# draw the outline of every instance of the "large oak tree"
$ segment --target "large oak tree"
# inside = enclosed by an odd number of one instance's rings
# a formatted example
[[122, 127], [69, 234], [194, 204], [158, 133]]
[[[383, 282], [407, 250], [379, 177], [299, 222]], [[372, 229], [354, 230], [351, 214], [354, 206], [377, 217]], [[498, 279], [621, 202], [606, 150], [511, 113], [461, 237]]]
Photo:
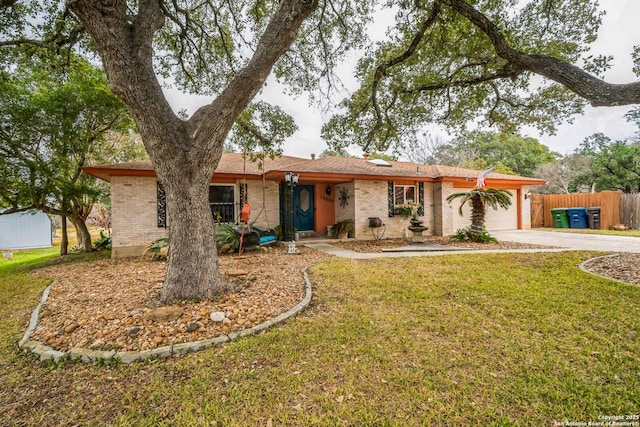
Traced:
[[[324, 97], [335, 85], [332, 69], [348, 47], [358, 46], [365, 36], [361, 25], [370, 13], [370, 2], [359, 0], [203, 0], [196, 2], [185, 0], [67, 0], [66, 24], [48, 40], [72, 40], [85, 31], [101, 58], [113, 91], [123, 100], [135, 120], [157, 174], [166, 190], [171, 241], [171, 253], [162, 299], [210, 297], [226, 287], [220, 275], [213, 241], [214, 225], [206, 201], [207, 188], [222, 153], [225, 138], [261, 88], [274, 67], [278, 78], [290, 81], [293, 93], [310, 89]], [[512, 0], [482, 0], [468, 3], [463, 0], [418, 0], [378, 3], [395, 8], [399, 16], [387, 42], [366, 53], [357, 73], [364, 85], [345, 106], [350, 112], [330, 124], [325, 135], [367, 146], [373, 143], [381, 149], [415, 124], [436, 121], [459, 126], [476, 114], [485, 113], [489, 120], [504, 123], [518, 116], [544, 128], [580, 110], [580, 96], [597, 105], [619, 105], [640, 102], [640, 83], [613, 86], [575, 66], [593, 37], [600, 21], [593, 4], [586, 0], [562, 0], [532, 1], [523, 6]], [[174, 114], [162, 91], [158, 74], [188, 91], [215, 95], [215, 99], [185, 120]], [[560, 84], [543, 86], [530, 98], [521, 95], [532, 91], [529, 83], [535, 73]], [[591, 61], [591, 70], [599, 71], [606, 60]], [[259, 131], [246, 122], [243, 128], [258, 136]], [[324, 77], [325, 84], [317, 85], [317, 77]]]
[[[236, 122], [262, 87], [277, 61], [287, 52], [289, 56], [281, 61], [276, 74], [290, 76], [304, 88], [305, 77], [318, 66], [330, 73], [331, 63], [349, 44], [359, 41], [360, 37], [347, 37], [348, 23], [365, 4], [326, 1], [319, 9], [317, 0], [247, 1], [166, 2], [155, 0], [142, 0], [138, 2], [116, 1], [73, 0], [68, 2], [69, 9], [81, 22], [101, 57], [112, 89], [126, 104], [137, 125], [158, 177], [166, 191], [171, 253], [162, 296], [162, 300], [208, 298], [224, 290], [226, 285], [219, 272], [214, 242], [214, 225], [207, 202], [208, 187], [221, 155], [225, 139]], [[187, 120], [177, 117], [166, 100], [156, 74], [159, 69], [183, 88], [216, 95], [214, 101], [198, 110]], [[317, 8], [316, 22], [303, 27], [303, 23]], [[242, 129], [252, 131], [254, 126], [243, 121]], [[296, 49], [289, 50], [303, 28]], [[316, 53], [316, 44], [326, 50]], [[308, 37], [314, 38], [312, 50]]]

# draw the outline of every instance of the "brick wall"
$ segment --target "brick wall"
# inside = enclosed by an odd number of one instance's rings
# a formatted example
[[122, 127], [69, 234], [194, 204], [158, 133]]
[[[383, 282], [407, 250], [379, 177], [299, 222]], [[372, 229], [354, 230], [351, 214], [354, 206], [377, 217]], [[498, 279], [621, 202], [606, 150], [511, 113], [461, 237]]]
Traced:
[[458, 215], [458, 212], [445, 200], [449, 195], [455, 192], [453, 187], [453, 183], [449, 182], [437, 182], [432, 184], [433, 190], [433, 203], [435, 215], [434, 224], [434, 235], [447, 236], [454, 233], [453, 226], [454, 222], [453, 215]]
[[[356, 228], [356, 238], [361, 239], [370, 239], [374, 238], [372, 231], [369, 227], [369, 217], [380, 217], [385, 225], [384, 238], [402, 238], [407, 236], [408, 231], [409, 221], [399, 216], [389, 217], [388, 200], [388, 181], [374, 181], [356, 180], [354, 183]], [[434, 192], [432, 183], [424, 183], [424, 215], [419, 218], [424, 221], [423, 225], [428, 227], [428, 230], [424, 232], [424, 235], [432, 235], [434, 232], [435, 221], [434, 208]]]
[[354, 187], [354, 182], [350, 182], [343, 184], [339, 184], [335, 186], [336, 193], [335, 196], [336, 222], [348, 219], [355, 219], [356, 209], [356, 201]]
[[[277, 182], [271, 181], [265, 181], [264, 192], [265, 209], [261, 213], [263, 202], [263, 182], [260, 180], [248, 180], [247, 183], [248, 188], [247, 193], [247, 200], [251, 207], [251, 213], [250, 222], [255, 222], [255, 226], [267, 228], [267, 227], [274, 228], [280, 223], [279, 211], [279, 187]], [[239, 184], [245, 181], [238, 181]]]
[[358, 239], [372, 239], [373, 237], [369, 224], [369, 217], [379, 217], [387, 227], [384, 237], [389, 237], [388, 233], [389, 229], [387, 195], [387, 181], [374, 181], [354, 180], [355, 218], [355, 237]]
[[111, 181], [112, 219], [112, 238], [113, 244], [112, 257], [116, 258], [126, 256], [139, 255], [144, 247], [151, 242], [168, 235], [168, 229], [157, 227], [157, 180], [153, 177], [122, 177], [114, 176]]
[[[168, 237], [168, 229], [157, 227], [157, 179], [153, 177], [113, 177], [111, 183], [112, 213], [112, 234], [113, 244], [112, 257], [136, 256], [140, 254], [146, 245], [160, 238]], [[273, 228], [279, 224], [279, 191], [278, 184], [272, 181], [265, 181], [265, 210], [260, 213], [263, 202], [263, 184], [261, 180], [247, 180], [247, 201], [252, 206], [250, 222], [254, 221], [257, 226]], [[239, 203], [239, 184], [245, 182], [241, 180], [235, 183], [235, 200]]]

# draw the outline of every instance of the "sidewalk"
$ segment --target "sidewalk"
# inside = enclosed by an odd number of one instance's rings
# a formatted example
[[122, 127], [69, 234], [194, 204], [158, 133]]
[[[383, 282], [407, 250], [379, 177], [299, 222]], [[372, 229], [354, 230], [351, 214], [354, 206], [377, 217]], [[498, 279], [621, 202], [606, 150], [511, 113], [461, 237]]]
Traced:
[[420, 249], [415, 246], [408, 246], [404, 247], [377, 253], [361, 253], [345, 249], [326, 243], [303, 243], [302, 245], [337, 257], [353, 259], [363, 259], [408, 257], [429, 256], [438, 256], [456, 254], [491, 253], [515, 253], [552, 252], [559, 252], [569, 250], [567, 249], [532, 249], [510, 250], [475, 250], [454, 248], [448, 249], [434, 249], [426, 246]]
[[553, 249], [487, 250], [476, 250], [455, 248], [439, 245], [411, 245], [387, 250], [380, 253], [361, 253], [341, 248], [326, 242], [311, 243], [301, 243], [305, 246], [314, 249], [339, 257], [353, 259], [365, 259], [419, 256], [435, 256], [453, 254], [490, 253], [516, 253], [557, 252], [575, 250], [640, 253], [640, 238], [634, 237], [588, 234], [580, 234], [531, 230], [515, 230], [511, 231], [499, 231], [490, 233], [500, 241], [507, 241], [557, 247]]

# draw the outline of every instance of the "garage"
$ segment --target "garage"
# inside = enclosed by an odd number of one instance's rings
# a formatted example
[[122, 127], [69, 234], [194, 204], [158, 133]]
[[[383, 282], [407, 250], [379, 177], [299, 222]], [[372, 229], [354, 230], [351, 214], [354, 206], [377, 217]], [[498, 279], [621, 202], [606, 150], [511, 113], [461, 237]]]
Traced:
[[[512, 203], [508, 211], [499, 207], [497, 211], [489, 207], [486, 212], [485, 220], [485, 224], [488, 231], [514, 230], [518, 228], [517, 199], [515, 190], [507, 190], [511, 192], [511, 201]], [[458, 211], [460, 204], [460, 199], [453, 201], [452, 206], [454, 210], [453, 219], [454, 230], [462, 229], [471, 225], [471, 207], [468, 202], [463, 208], [463, 216], [458, 215]]]

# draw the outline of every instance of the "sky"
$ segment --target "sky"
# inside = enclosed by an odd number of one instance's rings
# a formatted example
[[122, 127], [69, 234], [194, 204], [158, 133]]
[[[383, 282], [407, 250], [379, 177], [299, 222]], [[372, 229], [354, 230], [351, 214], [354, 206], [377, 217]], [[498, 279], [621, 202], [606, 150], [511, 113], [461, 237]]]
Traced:
[[[600, 8], [607, 12], [599, 31], [599, 37], [592, 45], [591, 55], [614, 55], [613, 66], [605, 75], [605, 80], [612, 83], [629, 83], [638, 80], [632, 71], [631, 53], [634, 45], [640, 43], [640, 26], [637, 21], [640, 14], [640, 0], [599, 0]], [[623, 116], [631, 107], [595, 107], [587, 106], [583, 115], [575, 117], [572, 124], [566, 123], [560, 126], [555, 136], [543, 135], [534, 130], [523, 130], [522, 135], [538, 138], [541, 143], [561, 154], [569, 154], [589, 135], [600, 131], [614, 140], [630, 137], [637, 129], [634, 125], [627, 123]], [[260, 97], [283, 108], [297, 123], [299, 130], [285, 141], [283, 148], [286, 155], [308, 158], [313, 154], [318, 155], [328, 147], [320, 137], [321, 126], [329, 119], [330, 114], [310, 105], [306, 97], [293, 98], [283, 94], [280, 86], [271, 78]], [[167, 97], [175, 111], [185, 108], [190, 115], [200, 106], [213, 101], [210, 97], [186, 95], [173, 90], [166, 90]], [[354, 79], [351, 75], [349, 67], [345, 65], [340, 73], [346, 85], [356, 88]], [[358, 155], [363, 154], [354, 148], [350, 154]], [[451, 139], [445, 134], [440, 134], [445, 141]]]

